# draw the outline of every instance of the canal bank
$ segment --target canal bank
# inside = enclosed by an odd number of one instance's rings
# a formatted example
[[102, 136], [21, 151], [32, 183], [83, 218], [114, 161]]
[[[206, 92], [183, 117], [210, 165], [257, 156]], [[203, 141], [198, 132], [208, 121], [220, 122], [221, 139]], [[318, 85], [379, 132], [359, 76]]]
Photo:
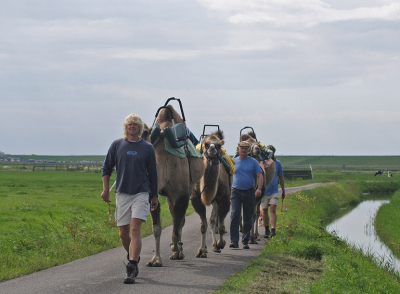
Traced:
[[380, 239], [388, 246], [398, 259], [400, 259], [400, 232], [399, 228], [400, 216], [400, 190], [394, 194], [389, 203], [382, 205], [377, 214], [375, 221], [375, 225], [377, 233]]
[[364, 253], [373, 255], [377, 263], [386, 265], [388, 267], [392, 267], [400, 274], [400, 260], [396, 257], [392, 251], [381, 239], [378, 235], [375, 225], [376, 216], [382, 205], [390, 203], [391, 194], [389, 195], [368, 195], [363, 201], [346, 213], [329, 224], [326, 229], [330, 233], [340, 238], [350, 244], [361, 249]]
[[398, 274], [386, 267], [380, 267], [373, 260], [372, 256], [363, 254], [361, 250], [349, 245], [341, 239], [326, 232], [325, 228], [332, 216], [337, 215], [345, 206], [357, 204], [363, 200], [363, 192], [374, 192], [379, 191], [392, 192], [400, 188], [400, 183], [394, 182], [389, 184], [376, 181], [353, 181], [351, 182], [340, 182], [336, 184], [296, 193], [285, 199], [284, 207], [278, 206], [278, 219], [277, 236], [268, 242], [258, 259], [252, 261], [246, 269], [228, 280], [216, 293], [239, 293], [248, 289], [252, 293], [400, 293], [400, 278]]

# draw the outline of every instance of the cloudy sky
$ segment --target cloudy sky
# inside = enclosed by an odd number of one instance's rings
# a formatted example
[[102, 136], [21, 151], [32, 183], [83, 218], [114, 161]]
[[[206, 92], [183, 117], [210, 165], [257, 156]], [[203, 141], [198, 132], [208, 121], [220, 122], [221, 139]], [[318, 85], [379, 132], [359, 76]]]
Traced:
[[122, 122], [129, 113], [138, 113], [147, 124], [152, 124], [157, 109], [170, 97], [181, 98], [189, 128], [199, 137], [205, 124], [218, 124], [225, 133], [228, 153], [234, 152], [241, 128], [251, 125], [262, 143], [275, 145], [278, 155], [400, 155], [400, 143], [400, 4], [398, 0], [268, 0], [177, 0], [173, 1], [143, 0], [72, 0], [68, 1], [40, 0], [4, 0], [0, 12], [0, 151], [12, 154], [65, 155], [104, 155], [112, 141], [122, 136]]

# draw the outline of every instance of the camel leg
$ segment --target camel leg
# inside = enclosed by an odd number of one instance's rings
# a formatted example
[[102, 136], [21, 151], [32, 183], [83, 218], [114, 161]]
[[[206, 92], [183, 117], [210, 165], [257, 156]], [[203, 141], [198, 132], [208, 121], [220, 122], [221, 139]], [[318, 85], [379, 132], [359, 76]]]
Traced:
[[213, 251], [219, 253], [222, 251], [217, 247], [216, 235], [215, 233], [217, 225], [218, 213], [218, 206], [216, 202], [215, 201], [212, 205], [212, 210], [210, 220], [211, 231], [212, 237]]
[[147, 266], [152, 267], [161, 267], [162, 265], [162, 261], [160, 251], [160, 241], [162, 229], [161, 225], [160, 216], [160, 211], [161, 209], [159, 204], [156, 210], [151, 212], [152, 220], [152, 226], [153, 234], [155, 238], [155, 242], [156, 248], [153, 257], [147, 264]]
[[168, 201], [173, 221], [173, 226], [172, 239], [171, 248], [173, 252], [169, 259], [176, 260], [180, 260], [184, 259], [183, 248], [183, 244], [181, 241], [182, 228], [183, 228], [185, 221], [185, 216], [189, 201], [189, 197], [187, 195], [183, 196], [180, 196], [174, 204], [172, 201]]
[[224, 222], [227, 215], [230, 209], [230, 194], [228, 193], [225, 198], [219, 199], [217, 200], [218, 206], [218, 218], [217, 216], [218, 222], [218, 227], [219, 239], [216, 244], [217, 249], [222, 249], [226, 246], [226, 242], [223, 238], [223, 236], [226, 232], [226, 230]]
[[257, 241], [257, 237], [258, 237], [255, 232], [255, 226], [257, 226], [257, 233], [258, 231], [258, 226], [257, 209], [258, 205], [259, 207], [260, 201], [262, 199], [257, 198], [259, 199], [256, 199], [256, 203], [252, 219], [251, 218], [252, 224], [250, 234], [250, 239], [249, 244], [258, 244]]
[[200, 229], [201, 235], [201, 244], [196, 255], [197, 258], [207, 258], [207, 257], [206, 235], [208, 223], [207, 225], [206, 211], [206, 207], [202, 204], [201, 199], [200, 197], [193, 197], [192, 200], [192, 205], [200, 217], [201, 221]]
[[260, 240], [258, 229], [258, 222], [260, 215], [260, 205], [261, 201], [260, 200], [257, 204], [256, 202], [256, 207], [255, 212], [256, 210], [256, 216], [254, 225], [255, 233], [255, 237], [257, 241], [261, 241]]
[[242, 214], [240, 215], [239, 226], [239, 232], [243, 232], [243, 223]]

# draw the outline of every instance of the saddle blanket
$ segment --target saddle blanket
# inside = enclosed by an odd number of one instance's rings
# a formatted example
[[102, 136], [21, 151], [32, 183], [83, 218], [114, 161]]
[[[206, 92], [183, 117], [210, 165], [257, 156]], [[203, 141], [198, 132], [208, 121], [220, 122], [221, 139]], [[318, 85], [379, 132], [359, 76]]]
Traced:
[[[165, 150], [171, 154], [181, 159], [183, 159], [187, 157], [186, 154], [184, 147], [185, 146], [183, 146], [179, 148], [173, 148], [170, 144], [167, 139], [164, 140], [165, 146]], [[191, 157], [203, 158], [199, 151], [197, 151], [190, 140], [187, 140], [187, 145], [189, 153]]]

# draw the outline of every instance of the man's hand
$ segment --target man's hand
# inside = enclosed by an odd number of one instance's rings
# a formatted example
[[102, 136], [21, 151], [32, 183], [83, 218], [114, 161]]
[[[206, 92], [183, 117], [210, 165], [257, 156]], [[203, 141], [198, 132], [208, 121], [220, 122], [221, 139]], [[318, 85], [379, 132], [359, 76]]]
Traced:
[[285, 196], [285, 191], [286, 190], [282, 189], [282, 195], [281, 193], [282, 199], [285, 199], [286, 195]]
[[153, 196], [151, 200], [151, 211], [155, 211], [157, 208], [159, 203], [158, 201], [158, 197], [154, 196]]
[[110, 197], [110, 192], [108, 190], [104, 190], [101, 194], [101, 198], [102, 198], [104, 202], [109, 202], [110, 200], [109, 201]]
[[261, 189], [257, 188], [256, 193], [255, 191], [255, 195], [257, 198], [261, 196]]

